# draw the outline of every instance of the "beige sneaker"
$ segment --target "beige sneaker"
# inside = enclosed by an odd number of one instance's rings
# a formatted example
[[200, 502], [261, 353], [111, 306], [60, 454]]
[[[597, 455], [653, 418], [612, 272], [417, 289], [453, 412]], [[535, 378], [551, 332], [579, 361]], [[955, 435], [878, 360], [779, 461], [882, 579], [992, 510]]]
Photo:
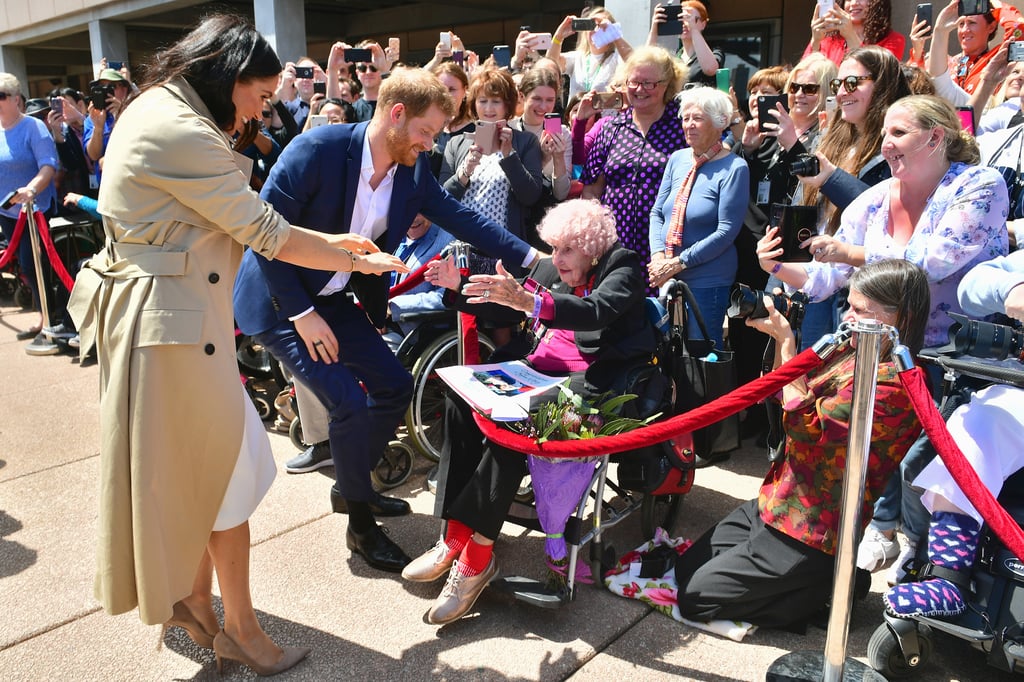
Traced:
[[402, 577], [406, 580], [413, 582], [433, 582], [448, 573], [459, 552], [449, 549], [442, 537], [431, 549], [411, 561], [402, 571]]
[[428, 621], [434, 624], [443, 625], [457, 620], [468, 613], [483, 590], [498, 571], [494, 555], [483, 572], [473, 576], [465, 576], [466, 565], [456, 560], [450, 571], [445, 585], [428, 614]]

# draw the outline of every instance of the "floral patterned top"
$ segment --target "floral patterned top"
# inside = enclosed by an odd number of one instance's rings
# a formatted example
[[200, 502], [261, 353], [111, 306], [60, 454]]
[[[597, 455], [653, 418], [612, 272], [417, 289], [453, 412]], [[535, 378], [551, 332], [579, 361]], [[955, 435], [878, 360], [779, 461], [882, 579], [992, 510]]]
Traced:
[[[849, 348], [808, 378], [809, 393], [805, 399], [791, 401], [783, 405], [786, 436], [785, 455], [773, 464], [759, 490], [758, 507], [763, 521], [788, 536], [828, 554], [835, 554], [852, 399], [854, 353]], [[883, 362], [879, 367], [865, 493], [861, 516], [863, 526], [871, 519], [873, 504], [921, 431], [921, 426], [891, 362]]]
[[[944, 345], [951, 321], [946, 312], [962, 313], [956, 292], [960, 279], [973, 266], [1009, 252], [1006, 226], [1009, 204], [1006, 184], [999, 172], [991, 168], [958, 163], [952, 164], [933, 192], [907, 245], [897, 245], [888, 229], [891, 189], [897, 180], [889, 179], [869, 188], [844, 210], [840, 226], [835, 236], [840, 241], [864, 246], [866, 263], [892, 258], [902, 258], [921, 267], [929, 278], [932, 308], [925, 333], [925, 347]], [[845, 285], [854, 268], [848, 265], [812, 262], [804, 265], [808, 278], [803, 289], [813, 301], [823, 300]]]
[[653, 124], [645, 137], [633, 121], [632, 108], [628, 108], [605, 122], [587, 157], [581, 179], [584, 184], [592, 184], [604, 176], [605, 182], [601, 203], [609, 207], [615, 216], [620, 245], [639, 253], [644, 269], [650, 261], [649, 229], [651, 214], [669, 158], [673, 152], [686, 146], [681, 123], [678, 117], [678, 103], [674, 100], [667, 104], [662, 117]]

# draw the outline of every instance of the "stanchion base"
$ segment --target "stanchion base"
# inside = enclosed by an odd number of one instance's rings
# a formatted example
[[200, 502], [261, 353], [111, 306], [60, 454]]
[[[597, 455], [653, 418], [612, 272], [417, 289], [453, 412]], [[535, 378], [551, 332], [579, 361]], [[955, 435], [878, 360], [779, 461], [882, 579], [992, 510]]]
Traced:
[[60, 350], [59, 346], [46, 338], [42, 332], [37, 335], [33, 341], [25, 346], [25, 352], [30, 355], [37, 356], [41, 356], [57, 354]]
[[[824, 662], [824, 653], [805, 651], [788, 653], [773, 662], [766, 675], [766, 682], [820, 682], [823, 678]], [[851, 658], [845, 658], [842, 680], [846, 682], [886, 682], [886, 678], [879, 673], [863, 663]]]

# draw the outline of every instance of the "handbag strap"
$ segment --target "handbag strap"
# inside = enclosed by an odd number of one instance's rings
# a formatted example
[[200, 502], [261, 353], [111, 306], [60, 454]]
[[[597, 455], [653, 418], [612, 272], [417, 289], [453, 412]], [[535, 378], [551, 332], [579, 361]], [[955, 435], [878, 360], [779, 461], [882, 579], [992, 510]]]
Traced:
[[[715, 348], [707, 329], [702, 313], [690, 288], [683, 280], [675, 280], [673, 284], [681, 293], [686, 303], [693, 315], [701, 332], [704, 341], [708, 343], [711, 348]], [[684, 327], [687, 320], [683, 319]]]

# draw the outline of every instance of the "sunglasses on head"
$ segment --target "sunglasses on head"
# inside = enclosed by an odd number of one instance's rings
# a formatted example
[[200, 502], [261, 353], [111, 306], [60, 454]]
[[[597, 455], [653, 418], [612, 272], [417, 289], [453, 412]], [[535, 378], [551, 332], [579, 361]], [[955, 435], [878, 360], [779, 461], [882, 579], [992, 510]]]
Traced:
[[801, 91], [808, 95], [818, 95], [821, 85], [817, 83], [805, 83], [791, 82], [787, 91], [791, 94], [795, 95]]
[[361, 63], [356, 66], [357, 71], [364, 73], [368, 71], [375, 73], [379, 71], [375, 65]]
[[842, 79], [837, 78], [830, 81], [830, 90], [833, 95], [837, 95], [841, 85], [848, 93], [852, 93], [858, 88], [860, 83], [864, 81], [869, 81], [873, 80], [873, 76], [854, 76], [852, 75]]

